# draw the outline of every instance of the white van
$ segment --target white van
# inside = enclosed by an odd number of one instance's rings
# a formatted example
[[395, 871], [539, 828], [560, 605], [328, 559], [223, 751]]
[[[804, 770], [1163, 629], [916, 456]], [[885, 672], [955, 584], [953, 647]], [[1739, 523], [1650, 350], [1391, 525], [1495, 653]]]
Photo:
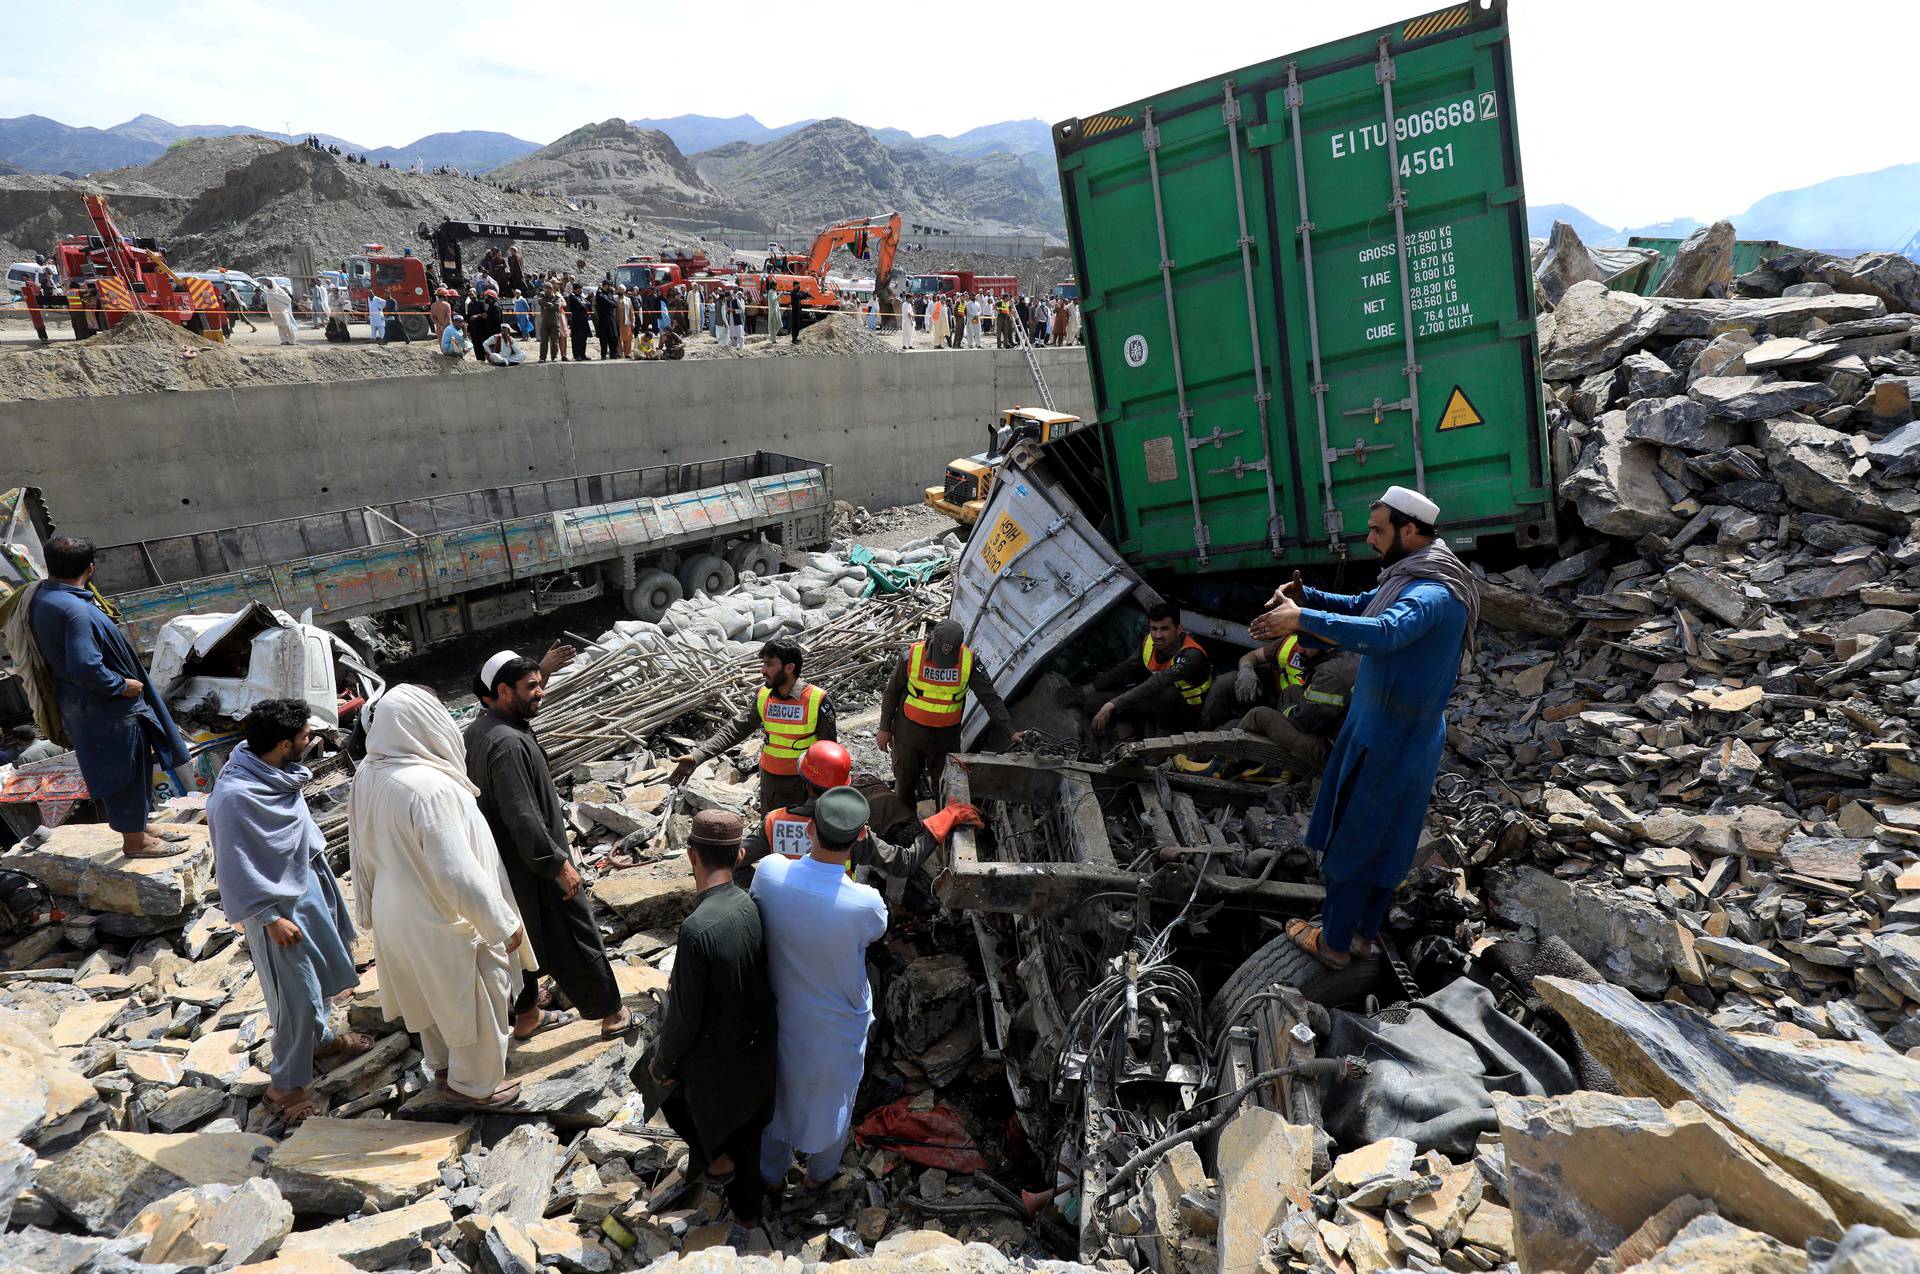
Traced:
[[261, 308], [257, 303], [256, 293], [259, 286], [251, 274], [230, 269], [222, 271], [181, 272], [183, 277], [205, 280], [219, 286], [231, 286], [237, 299], [244, 309], [253, 310]]
[[50, 268], [30, 262], [15, 262], [7, 267], [5, 279], [6, 298], [9, 303], [16, 303], [22, 299], [24, 284], [30, 279], [36, 279]]

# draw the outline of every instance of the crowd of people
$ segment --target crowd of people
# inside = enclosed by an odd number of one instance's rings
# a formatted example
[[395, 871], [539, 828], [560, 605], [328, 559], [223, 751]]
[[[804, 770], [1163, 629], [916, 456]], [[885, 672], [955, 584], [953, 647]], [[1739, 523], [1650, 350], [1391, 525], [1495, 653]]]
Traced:
[[918, 293], [904, 301], [912, 313], [912, 329], [901, 326], [903, 348], [911, 348], [911, 330], [933, 335], [935, 348], [983, 348], [986, 333], [992, 333], [997, 348], [1016, 348], [1023, 328], [1030, 344], [1059, 346], [1079, 344], [1081, 319], [1078, 302], [1056, 297], [991, 295], [983, 292]]
[[[253, 706], [205, 807], [224, 912], [246, 935], [272, 1027], [269, 1105], [291, 1126], [321, 1109], [310, 1087], [316, 1060], [364, 1054], [371, 1039], [330, 1025], [333, 999], [359, 983], [354, 935], [371, 931], [382, 1010], [416, 1036], [443, 1105], [481, 1111], [511, 1108], [521, 1095], [509, 1072], [511, 1044], [584, 1018], [601, 1040], [625, 1037], [636, 1025], [610, 965], [551, 770], [532, 728], [552, 678], [576, 653], [558, 642], [537, 661], [507, 649], [486, 658], [471, 682], [480, 712], [462, 729], [431, 689], [400, 684], [363, 707], [365, 752], [349, 791], [349, 882], [336, 880], [303, 793], [312, 729], [305, 701], [275, 699]], [[892, 759], [893, 783], [854, 770], [829, 690], [804, 678], [805, 649], [783, 638], [762, 647], [761, 685], [736, 716], [671, 764], [672, 787], [758, 732], [758, 826], [720, 808], [697, 813], [685, 837], [697, 901], [681, 927], [658, 1031], [632, 1079], [689, 1145], [689, 1171], [725, 1194], [738, 1222], [751, 1228], [800, 1162], [797, 1190], [818, 1191], [836, 1176], [847, 1147], [874, 1014], [865, 953], [890, 927], [889, 899], [914, 905], [913, 881], [959, 826], [982, 826], [978, 810], [938, 795], [946, 759], [960, 748], [965, 697], [973, 695], [989, 719], [987, 745], [1018, 740], [1008, 709], [952, 616], [898, 654], [873, 742]], [[1290, 939], [1330, 968], [1373, 953], [1393, 891], [1409, 869], [1444, 744], [1444, 710], [1478, 619], [1474, 578], [1435, 532], [1439, 508], [1421, 493], [1393, 486], [1371, 508], [1367, 539], [1385, 563], [1375, 589], [1355, 596], [1321, 592], [1294, 580], [1276, 590], [1248, 629], [1260, 642], [1217, 687], [1209, 656], [1170, 605], [1153, 609], [1141, 650], [1082, 693], [1095, 733], [1173, 733], [1230, 710], [1324, 774], [1306, 839], [1321, 855], [1326, 897], [1319, 921], [1292, 921]], [[0, 602], [0, 624], [52, 743], [70, 742], [83, 777], [130, 859], [179, 854], [183, 832], [151, 819], [153, 766], [185, 764], [188, 748], [132, 647], [92, 594], [93, 544], [61, 535], [44, 550], [48, 576]]]

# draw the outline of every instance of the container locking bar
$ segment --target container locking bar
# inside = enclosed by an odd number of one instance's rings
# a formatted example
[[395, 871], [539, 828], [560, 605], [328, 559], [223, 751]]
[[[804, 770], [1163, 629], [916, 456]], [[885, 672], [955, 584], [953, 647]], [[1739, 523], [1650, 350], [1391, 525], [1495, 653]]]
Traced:
[[1296, 64], [1288, 63], [1286, 101], [1290, 117], [1300, 222], [1296, 228], [1301, 240], [1312, 370], [1311, 392], [1314, 396], [1322, 474], [1323, 519], [1330, 549], [1336, 552], [1340, 550], [1343, 522], [1334, 494], [1326, 403], [1329, 387], [1323, 372], [1314, 275], [1313, 233], [1314, 225], [1310, 217], [1304, 159], [1305, 142], [1301, 126], [1302, 90], [1298, 82]]
[[1176, 312], [1173, 279], [1174, 264], [1169, 251], [1159, 166], [1157, 155], [1160, 144], [1160, 133], [1151, 106], [1144, 109], [1143, 144], [1148, 157], [1160, 256], [1159, 267], [1162, 279], [1179, 418], [1186, 454], [1195, 547], [1199, 563], [1204, 566], [1210, 559], [1210, 536], [1202, 516], [1198, 488], [1198, 475], [1192, 464], [1192, 451], [1195, 445], [1191, 433], [1192, 411], [1187, 402]]
[[1266, 387], [1258, 321], [1251, 237], [1249, 233], [1243, 180], [1239, 128], [1242, 112], [1233, 79], [1224, 81], [1222, 116], [1229, 136], [1239, 225], [1239, 245], [1243, 268], [1262, 457], [1258, 462], [1236, 461], [1232, 469], [1236, 479], [1243, 477], [1243, 470], [1260, 470], [1264, 475], [1269, 513], [1267, 528], [1270, 553], [1277, 558], [1284, 552], [1281, 542], [1284, 526], [1280, 513], [1272, 463], [1272, 447], [1269, 414], [1270, 395]]
[[1388, 51], [1390, 42], [1384, 36], [1379, 40], [1376, 78], [1382, 89], [1391, 197], [1389, 204], [1394, 216], [1398, 275], [1402, 305], [1405, 364], [1403, 369], [1408, 385], [1406, 404], [1411, 420], [1416, 489], [1425, 494], [1424, 460], [1419, 407], [1418, 377], [1421, 369], [1417, 361], [1414, 343], [1414, 311], [1411, 303], [1410, 264], [1408, 259], [1405, 212], [1407, 204], [1406, 191], [1401, 184], [1392, 87], [1395, 76], [1395, 64]]

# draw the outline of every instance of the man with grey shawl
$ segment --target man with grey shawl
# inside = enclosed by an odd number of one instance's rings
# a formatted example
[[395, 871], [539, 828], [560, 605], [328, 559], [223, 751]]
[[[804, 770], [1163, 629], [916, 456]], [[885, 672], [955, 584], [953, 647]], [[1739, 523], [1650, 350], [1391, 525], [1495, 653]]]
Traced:
[[1330, 968], [1345, 968], [1355, 954], [1371, 958], [1395, 889], [1411, 867], [1445, 741], [1444, 713], [1466, 652], [1471, 655], [1479, 609], [1478, 585], [1466, 565], [1437, 536], [1438, 505], [1419, 492], [1393, 485], [1370, 508], [1367, 540], [1385, 563], [1372, 592], [1355, 595], [1326, 593], [1305, 587], [1298, 575], [1269, 600], [1269, 610], [1248, 626], [1252, 636], [1266, 641], [1302, 631], [1362, 656], [1349, 711], [1328, 760], [1305, 841], [1320, 853], [1325, 892], [1321, 925], [1297, 919], [1286, 927], [1289, 938]]
[[339, 886], [324, 856], [325, 843], [301, 792], [313, 775], [299, 761], [312, 738], [306, 702], [280, 698], [255, 705], [241, 724], [245, 735], [217, 776], [206, 810], [223, 910], [245, 932], [272, 1026], [272, 1063], [266, 1101], [290, 1126], [319, 1111], [308, 1091], [316, 1057], [351, 1057], [373, 1046], [366, 1035], [329, 1030], [329, 1002], [359, 980], [350, 951], [355, 931]]

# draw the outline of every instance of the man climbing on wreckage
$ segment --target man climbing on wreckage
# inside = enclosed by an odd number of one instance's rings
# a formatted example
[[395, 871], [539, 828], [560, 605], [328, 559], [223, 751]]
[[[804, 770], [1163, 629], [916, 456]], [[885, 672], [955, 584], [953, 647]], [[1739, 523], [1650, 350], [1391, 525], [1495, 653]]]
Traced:
[[1444, 712], [1458, 675], [1463, 647], [1471, 656], [1479, 609], [1477, 586], [1468, 568], [1437, 535], [1438, 506], [1423, 494], [1394, 485], [1371, 507], [1366, 540], [1384, 561], [1375, 589], [1359, 595], [1332, 594], [1305, 587], [1298, 575], [1270, 598], [1269, 609], [1248, 627], [1253, 636], [1264, 641], [1304, 632], [1361, 655], [1350, 711], [1333, 745], [1306, 838], [1320, 855], [1326, 894], [1320, 923], [1293, 920], [1286, 930], [1293, 942], [1331, 968], [1346, 968], [1355, 954], [1372, 957], [1393, 892], [1410, 868], [1444, 746]]

